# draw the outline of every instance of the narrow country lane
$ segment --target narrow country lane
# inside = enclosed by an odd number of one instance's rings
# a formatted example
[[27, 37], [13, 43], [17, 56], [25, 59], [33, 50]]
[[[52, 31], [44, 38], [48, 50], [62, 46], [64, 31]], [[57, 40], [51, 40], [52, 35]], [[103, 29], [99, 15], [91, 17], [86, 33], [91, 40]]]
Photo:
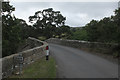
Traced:
[[57, 64], [56, 66], [57, 68], [57, 74], [59, 78], [117, 78], [118, 76], [118, 65], [107, 60], [95, 55], [93, 55], [84, 51], [77, 49], [69, 47], [53, 44], [49, 44], [50, 46], [50, 48], [51, 56], [52, 54], [55, 59]]

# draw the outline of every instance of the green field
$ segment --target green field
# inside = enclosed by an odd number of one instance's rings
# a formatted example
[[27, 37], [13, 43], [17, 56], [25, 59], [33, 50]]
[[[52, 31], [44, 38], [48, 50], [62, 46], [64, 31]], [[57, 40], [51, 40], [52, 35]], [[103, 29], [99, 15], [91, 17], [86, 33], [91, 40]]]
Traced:
[[43, 57], [43, 58], [31, 64], [27, 67], [23, 69], [23, 72], [21, 76], [19, 75], [13, 75], [9, 78], [56, 78], [56, 72], [55, 61], [51, 56], [47, 62], [45, 59], [45, 57]]

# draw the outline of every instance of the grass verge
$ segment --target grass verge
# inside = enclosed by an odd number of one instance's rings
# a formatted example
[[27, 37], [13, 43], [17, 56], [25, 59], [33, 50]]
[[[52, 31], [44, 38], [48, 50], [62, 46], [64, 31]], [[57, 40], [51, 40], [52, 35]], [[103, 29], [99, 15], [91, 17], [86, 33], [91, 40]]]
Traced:
[[23, 74], [21, 75], [13, 75], [9, 78], [56, 78], [56, 73], [55, 60], [54, 61], [53, 57], [50, 56], [48, 61], [45, 60], [45, 57], [44, 57], [37, 61], [31, 64], [25, 68], [23, 70]]

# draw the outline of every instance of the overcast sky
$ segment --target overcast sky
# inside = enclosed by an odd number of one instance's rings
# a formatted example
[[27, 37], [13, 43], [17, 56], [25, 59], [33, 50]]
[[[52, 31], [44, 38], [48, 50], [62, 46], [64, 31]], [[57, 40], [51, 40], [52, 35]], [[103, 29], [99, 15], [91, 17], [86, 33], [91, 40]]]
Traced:
[[110, 17], [108, 16], [114, 15], [114, 10], [117, 9], [118, 5], [118, 3], [116, 2], [11, 2], [11, 4], [17, 9], [14, 12], [15, 16], [18, 18], [24, 19], [28, 24], [28, 17], [34, 15], [35, 12], [41, 10], [49, 8], [53, 8], [53, 10], [58, 11], [60, 11], [62, 15], [66, 17], [66, 25], [68, 25], [72, 27], [78, 27], [83, 26], [92, 20], [92, 19], [99, 20], [105, 17]]

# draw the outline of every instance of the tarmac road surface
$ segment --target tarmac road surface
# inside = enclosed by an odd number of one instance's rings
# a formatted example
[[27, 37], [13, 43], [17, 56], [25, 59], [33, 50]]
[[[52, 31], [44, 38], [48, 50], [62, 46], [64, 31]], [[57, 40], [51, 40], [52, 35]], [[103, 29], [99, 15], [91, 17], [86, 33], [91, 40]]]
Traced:
[[62, 45], [53, 44], [49, 44], [50, 48], [50, 52], [53, 57], [54, 57], [56, 61], [57, 73], [57, 77], [60, 78], [118, 78], [118, 64], [113, 63], [105, 59], [95, 55], [89, 53], [81, 50], [80, 49], [76, 49], [71, 47], [62, 46]]

